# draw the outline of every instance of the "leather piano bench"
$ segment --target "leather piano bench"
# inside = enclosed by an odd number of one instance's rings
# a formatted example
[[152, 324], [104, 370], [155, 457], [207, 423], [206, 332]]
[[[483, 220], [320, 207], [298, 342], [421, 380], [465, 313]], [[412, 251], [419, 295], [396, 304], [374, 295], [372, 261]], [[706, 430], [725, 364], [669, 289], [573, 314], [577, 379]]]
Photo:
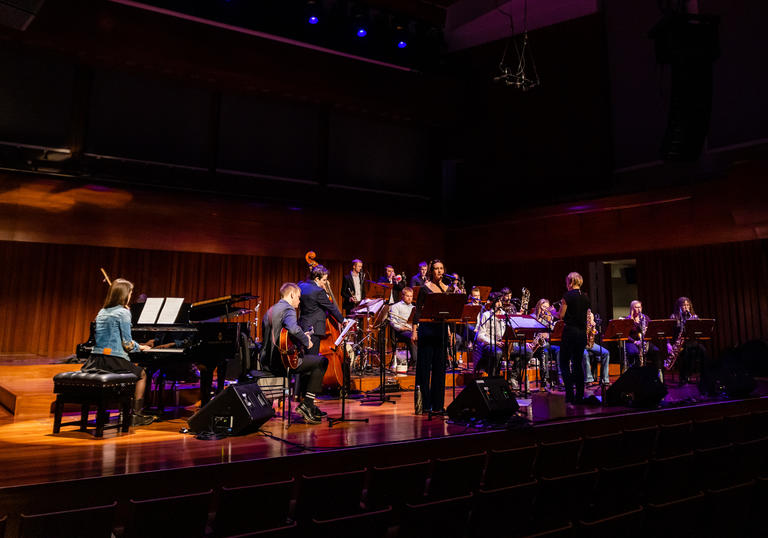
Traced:
[[[128, 432], [131, 422], [131, 410], [137, 377], [131, 373], [113, 373], [100, 370], [82, 370], [61, 373], [54, 376], [54, 391], [56, 395], [53, 434], [59, 433], [61, 426], [74, 425], [80, 425], [80, 431], [87, 431], [89, 409], [91, 405], [97, 406], [95, 437], [102, 437], [104, 429], [115, 428], [122, 428], [122, 432]], [[81, 410], [80, 420], [61, 424], [64, 405], [68, 403], [80, 404]], [[109, 418], [109, 406], [116, 404], [120, 411], [117, 424], [107, 425]]]

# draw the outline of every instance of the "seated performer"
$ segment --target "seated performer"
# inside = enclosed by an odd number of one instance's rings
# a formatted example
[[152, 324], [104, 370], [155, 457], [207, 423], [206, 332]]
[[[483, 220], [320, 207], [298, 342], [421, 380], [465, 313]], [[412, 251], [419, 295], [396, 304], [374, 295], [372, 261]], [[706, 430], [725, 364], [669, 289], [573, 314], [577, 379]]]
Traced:
[[349, 274], [344, 275], [341, 290], [342, 302], [342, 306], [346, 314], [349, 315], [351, 310], [365, 297], [365, 275], [362, 271], [363, 266], [363, 262], [357, 258], [352, 261], [352, 268]]
[[[556, 384], [558, 375], [557, 360], [559, 346], [552, 345], [550, 341], [550, 333], [544, 332], [535, 334], [533, 346], [537, 348], [535, 355], [537, 355], [541, 362], [542, 379], [545, 383], [550, 382]], [[551, 311], [551, 303], [547, 298], [541, 298], [535, 306], [533, 314], [537, 321], [547, 326], [552, 330], [555, 324], [555, 319]]]
[[103, 306], [95, 318], [94, 346], [90, 356], [81, 370], [99, 369], [115, 373], [133, 373], [138, 379], [135, 387], [133, 413], [131, 421], [134, 426], [143, 426], [152, 423], [156, 417], [142, 413], [146, 386], [146, 374], [143, 368], [131, 362], [128, 353], [149, 350], [150, 346], [140, 344], [131, 338], [131, 315], [128, 305], [132, 296], [133, 284], [125, 279], [117, 278], [111, 284]]
[[[413, 298], [413, 291], [409, 286], [402, 289], [401, 300], [390, 307], [389, 314], [389, 320], [393, 336], [393, 342], [404, 342], [408, 347], [411, 361], [415, 362], [417, 357], [417, 346], [412, 337], [413, 327], [409, 320], [415, 305], [412, 304]], [[397, 373], [407, 373], [408, 367], [407, 360], [398, 360], [396, 352], [393, 355], [393, 370]]]
[[[504, 343], [503, 338], [507, 324], [502, 302], [502, 293], [493, 291], [488, 298], [489, 307], [479, 313], [476, 324], [476, 336], [473, 354], [473, 359], [475, 371], [484, 370], [489, 376], [499, 375], [501, 361], [503, 357]], [[517, 374], [510, 381], [514, 389], [517, 389]]]
[[590, 309], [587, 314], [587, 324], [588, 338], [583, 357], [584, 382], [588, 384], [596, 382], [593, 374], [592, 361], [594, 359], [601, 364], [601, 384], [606, 385], [610, 384], [609, 368], [610, 358], [609, 351], [595, 342], [594, 337], [589, 335], [590, 331], [595, 331], [594, 334], [599, 334], [600, 328], [597, 324], [593, 313]]
[[627, 365], [628, 367], [640, 366], [640, 351], [641, 339], [644, 344], [642, 351], [643, 363], [650, 363], [650, 357], [656, 356], [655, 352], [659, 349], [650, 342], [644, 340], [646, 331], [650, 318], [643, 313], [643, 306], [641, 301], [637, 300], [633, 300], [630, 304], [630, 313], [626, 319], [632, 319], [634, 323], [634, 327], [629, 334], [630, 340], [625, 345]]
[[[683, 343], [677, 359], [679, 366], [679, 384], [681, 385], [692, 382], [690, 376], [700, 370], [706, 359], [706, 350], [700, 341], [687, 335]], [[698, 319], [690, 299], [686, 297], [679, 297], [676, 302], [675, 312], [669, 317], [676, 320], [677, 324], [674, 341], [676, 342], [680, 333], [684, 326], [686, 321], [693, 319]], [[667, 342], [668, 353], [672, 353], [674, 344]]]
[[[286, 370], [280, 355], [279, 346], [280, 333], [283, 328], [287, 329], [291, 338], [295, 344], [302, 345], [308, 350], [318, 350], [309, 334], [301, 329], [297, 323], [295, 309], [300, 305], [301, 289], [294, 283], [284, 283], [280, 289], [281, 299], [267, 311], [263, 318], [262, 324], [263, 344], [260, 357], [262, 368], [276, 375], [286, 375]], [[308, 424], [319, 424], [326, 413], [322, 412], [315, 404], [315, 396], [322, 388], [322, 381], [329, 361], [324, 357], [305, 354], [300, 360], [299, 366], [292, 372], [301, 374], [308, 379], [300, 385], [307, 387], [301, 403], [296, 410]]]
[[311, 336], [315, 350], [319, 350], [320, 342], [326, 335], [326, 319], [329, 315], [341, 324], [344, 319], [336, 304], [332, 302], [325, 288], [328, 284], [328, 276], [329, 272], [323, 265], [316, 265], [310, 271], [309, 280], [299, 283], [301, 293], [299, 306], [300, 312], [299, 324], [303, 330], [308, 331], [311, 327], [315, 333]]
[[426, 282], [427, 278], [427, 272], [428, 266], [427, 262], [423, 261], [418, 264], [419, 269], [419, 273], [411, 277], [409, 284], [411, 288], [423, 286]]
[[391, 285], [391, 292], [388, 304], [392, 305], [400, 300], [401, 291], [405, 288], [405, 282], [401, 275], [396, 275], [392, 265], [386, 265], [385, 270], [386, 274], [378, 279], [378, 283], [385, 283]]
[[479, 305], [481, 301], [481, 295], [479, 287], [475, 286], [471, 290], [468, 299], [468, 304]]

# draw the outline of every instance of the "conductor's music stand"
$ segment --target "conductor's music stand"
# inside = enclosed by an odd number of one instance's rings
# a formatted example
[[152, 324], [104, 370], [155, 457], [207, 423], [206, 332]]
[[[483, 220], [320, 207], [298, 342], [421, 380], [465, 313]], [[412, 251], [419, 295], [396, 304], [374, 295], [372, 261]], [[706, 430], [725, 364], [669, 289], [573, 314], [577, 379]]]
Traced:
[[618, 318], [609, 321], [602, 339], [605, 342], [613, 341], [618, 342], [620, 357], [620, 361], [623, 368], [622, 371], [626, 370], [627, 366], [626, 359], [626, 352], [624, 342], [630, 339], [630, 334], [634, 327], [634, 321], [630, 318]]
[[[440, 323], [440, 327], [443, 353], [447, 352], [447, 342], [445, 341], [446, 323], [454, 323], [461, 320], [462, 314], [467, 298], [467, 294], [431, 293], [425, 297], [423, 305], [421, 309], [420, 322]], [[452, 400], [456, 397], [455, 368], [452, 368]], [[429, 418], [431, 419], [433, 413], [429, 412]]]

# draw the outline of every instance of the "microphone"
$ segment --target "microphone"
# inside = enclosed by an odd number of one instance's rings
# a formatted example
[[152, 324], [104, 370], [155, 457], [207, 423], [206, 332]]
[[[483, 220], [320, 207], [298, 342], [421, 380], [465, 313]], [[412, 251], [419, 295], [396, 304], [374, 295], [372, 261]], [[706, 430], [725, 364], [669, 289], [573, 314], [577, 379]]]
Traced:
[[458, 278], [450, 274], [447, 273], [442, 276], [450, 280], [457, 280]]

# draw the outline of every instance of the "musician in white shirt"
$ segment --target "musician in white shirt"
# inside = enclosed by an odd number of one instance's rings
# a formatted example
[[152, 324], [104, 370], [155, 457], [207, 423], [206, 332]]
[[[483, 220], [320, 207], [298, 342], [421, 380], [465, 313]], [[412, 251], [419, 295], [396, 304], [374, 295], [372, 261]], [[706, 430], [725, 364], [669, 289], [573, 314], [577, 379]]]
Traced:
[[[401, 300], [390, 307], [389, 314], [389, 320], [393, 336], [393, 343], [398, 342], [404, 342], [408, 347], [411, 361], [415, 363], [417, 352], [417, 346], [416, 342], [412, 340], [412, 333], [413, 329], [412, 325], [409, 321], [414, 307], [412, 303], [413, 299], [413, 290], [409, 287], [404, 287], [401, 292]], [[406, 373], [408, 368], [407, 361], [399, 360], [395, 352], [393, 355], [393, 369], [398, 373]]]

